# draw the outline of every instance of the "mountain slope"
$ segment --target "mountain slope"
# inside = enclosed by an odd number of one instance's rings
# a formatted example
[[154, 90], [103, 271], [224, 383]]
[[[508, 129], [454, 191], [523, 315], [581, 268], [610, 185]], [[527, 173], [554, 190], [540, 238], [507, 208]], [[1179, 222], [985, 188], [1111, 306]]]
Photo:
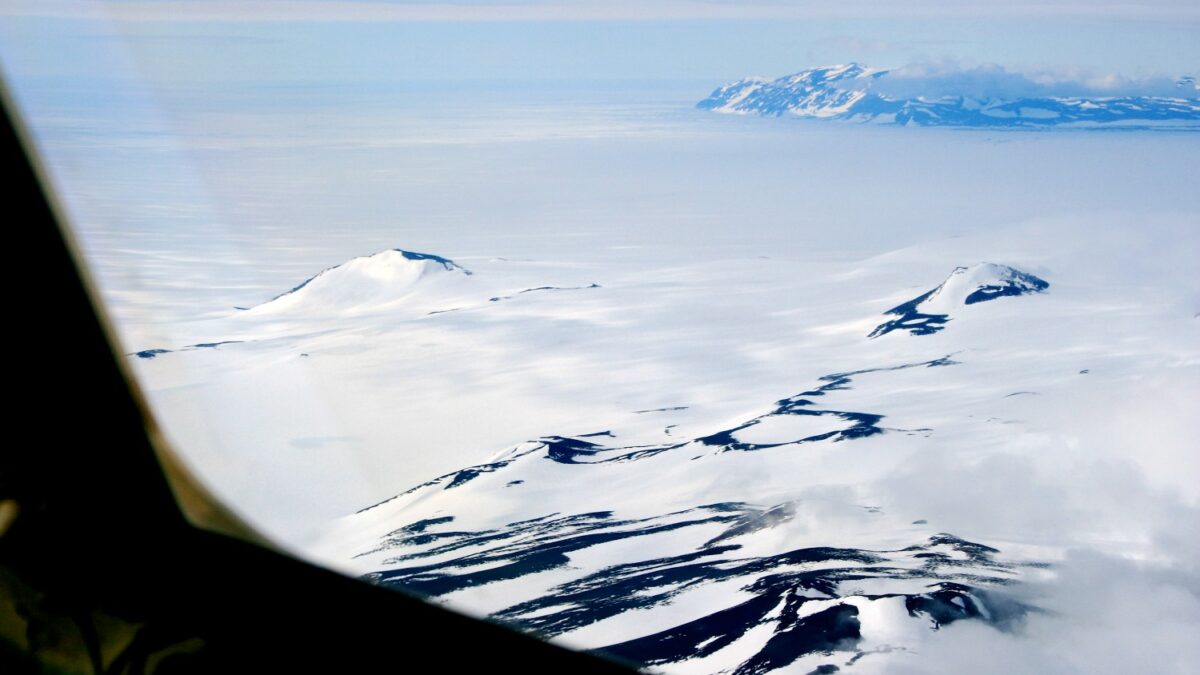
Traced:
[[770, 81], [758, 78], [745, 79], [720, 87], [698, 103], [696, 108], [722, 113], [833, 119], [898, 125], [1000, 128], [1007, 127], [1023, 128], [1119, 126], [1200, 128], [1200, 94], [1187, 78], [1180, 81], [1179, 97], [1057, 97], [977, 98], [966, 96], [896, 98], [873, 92], [873, 85], [890, 71], [853, 64], [814, 68]]
[[956, 268], [943, 283], [927, 292], [884, 313], [899, 317], [879, 325], [869, 334], [868, 338], [876, 338], [896, 330], [905, 330], [914, 335], [926, 335], [940, 331], [951, 318], [950, 313], [958, 308], [1007, 296], [1015, 296], [1044, 291], [1050, 285], [1040, 278], [1007, 266], [990, 263], [981, 263], [973, 266]]
[[[735, 421], [709, 420], [688, 432], [668, 423], [683, 407], [634, 412], [662, 417], [666, 425], [658, 439], [614, 427], [586, 433], [549, 435], [507, 448], [489, 461], [448, 473], [358, 512], [344, 523], [355, 538], [351, 567], [374, 583], [411, 590], [580, 648], [609, 653], [667, 672], [761, 673], [787, 667], [803, 673], [821, 667], [879, 666], [892, 652], [912, 652], [942, 626], [963, 619], [1004, 626], [1031, 610], [1004, 592], [1004, 586], [1043, 564], [1026, 549], [1016, 555], [942, 531], [913, 514], [893, 513], [820, 489], [829, 476], [811, 472], [813, 458], [890, 454], [941, 429], [901, 428], [890, 422], [893, 389], [938, 391], [962, 361], [943, 356], [922, 361], [872, 365], [819, 377], [818, 384], [764, 405], [764, 410]], [[955, 269], [943, 283], [904, 306], [933, 312], [1043, 290], [1048, 283], [1010, 267], [984, 263]], [[860, 407], [864, 390], [873, 401], [884, 409]], [[976, 425], [972, 433], [995, 433]]]
[[392, 249], [368, 256], [363, 256], [326, 269], [270, 300], [247, 311], [258, 314], [285, 312], [308, 312], [350, 311], [360, 308], [377, 308], [404, 298], [419, 289], [427, 292], [433, 287], [444, 287], [455, 284], [473, 273], [451, 260], [440, 256], [397, 249]]

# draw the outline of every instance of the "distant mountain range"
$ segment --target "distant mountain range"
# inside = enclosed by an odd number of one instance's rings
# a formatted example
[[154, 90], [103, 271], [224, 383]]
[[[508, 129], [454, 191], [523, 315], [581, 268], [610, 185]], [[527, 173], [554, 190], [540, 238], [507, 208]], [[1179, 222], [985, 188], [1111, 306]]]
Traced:
[[873, 91], [876, 83], [891, 71], [852, 64], [813, 68], [770, 81], [760, 78], [747, 78], [718, 88], [697, 104], [698, 108], [722, 113], [819, 118], [897, 125], [1001, 128], [1094, 127], [1155, 127], [1200, 129], [1200, 89], [1193, 78], [1185, 77], [1178, 81], [1179, 97], [1052, 97], [984, 98], [968, 96], [892, 97]]

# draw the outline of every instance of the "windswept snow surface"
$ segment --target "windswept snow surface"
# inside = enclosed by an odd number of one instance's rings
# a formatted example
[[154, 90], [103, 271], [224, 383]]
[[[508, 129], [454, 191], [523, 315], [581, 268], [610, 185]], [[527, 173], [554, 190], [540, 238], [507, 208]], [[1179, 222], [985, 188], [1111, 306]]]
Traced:
[[[195, 473], [240, 514], [299, 555], [388, 587], [408, 588], [461, 611], [487, 616], [582, 649], [607, 651], [667, 673], [833, 672], [1185, 672], [1199, 661], [1200, 474], [1191, 421], [1200, 405], [1200, 201], [1194, 188], [1197, 134], [981, 133], [852, 125], [774, 125], [693, 110], [688, 86], [671, 105], [593, 107], [577, 102], [480, 113], [474, 98], [460, 112], [351, 99], [336, 114], [228, 116], [198, 96], [173, 109], [184, 135], [155, 135], [123, 118], [85, 134], [105, 108], [77, 109], [40, 133], [136, 372], [165, 432]], [[191, 147], [199, 180], [167, 162], [177, 141]]]
[[[1034, 511], [1067, 506], [1026, 502], [1022, 487], [976, 471], [1037, 460], [1036, 476], [1079, 460], [1077, 434], [1095, 434], [1081, 403], [1086, 392], [1136, 386], [1149, 359], [1169, 378], [1193, 378], [1198, 355], [1188, 303], [1197, 286], [1149, 260], [1130, 261], [1127, 274], [1115, 279], [1100, 262], [1121, 255], [1104, 236], [1076, 250], [1028, 246], [1036, 225], [887, 253], [850, 264], [767, 260], [716, 260], [659, 268], [587, 270], [605, 283], [585, 283], [575, 266], [388, 250], [337, 265], [261, 305], [198, 324], [214, 334], [177, 352], [161, 345], [134, 354], [146, 377], [169, 382], [173, 363], [202, 358], [226, 383], [218, 391], [258, 390], [300, 367], [322, 367], [350, 406], [371, 406], [390, 423], [398, 459], [467, 441], [479, 447], [473, 463], [444, 456], [445, 470], [347, 516], [310, 549], [325, 561], [380, 585], [407, 589], [577, 648], [611, 654], [663, 672], [810, 672], [823, 667], [863, 673], [912, 666], [953, 625], [966, 620], [1010, 634], [1047, 611], [1028, 587], [1053, 580], [1067, 551], [1106, 532], [1104, 522], [1084, 523], [1073, 537], [1052, 531]], [[454, 434], [489, 417], [487, 407], [520, 405], [534, 432], [505, 443]], [[754, 325], [753, 335], [687, 337], [717, 315]], [[459, 402], [457, 424], [429, 406], [431, 399]], [[269, 432], [300, 440], [312, 422], [291, 418], [296, 427]], [[969, 252], [983, 250], [1015, 265], [966, 261]], [[777, 285], [769, 301], [745, 302], [749, 289]], [[931, 463], [950, 462], [964, 471], [951, 484]], [[1195, 233], [1164, 222], [1160, 231], [1194, 244]], [[1113, 555], [1138, 555], [1136, 542], [1107, 543]], [[1141, 344], [1145, 353], [1112, 348], [1112, 340]], [[683, 353], [642, 364], [658, 348]], [[1092, 497], [1070, 490], [1070, 509]], [[316, 436], [312, 443], [347, 443], [353, 439]], [[931, 288], [900, 305], [913, 286]], [[897, 316], [869, 332], [880, 314]], [[1148, 300], [1147, 286], [1165, 294]]]

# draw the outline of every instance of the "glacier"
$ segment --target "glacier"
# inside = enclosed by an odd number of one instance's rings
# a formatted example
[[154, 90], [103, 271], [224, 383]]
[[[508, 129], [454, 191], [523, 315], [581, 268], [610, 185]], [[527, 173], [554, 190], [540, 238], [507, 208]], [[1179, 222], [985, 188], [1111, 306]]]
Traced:
[[[843, 407], [846, 392], [865, 385], [887, 389], [891, 375], [905, 373], [909, 382], [937, 382], [940, 370], [961, 364], [948, 355], [926, 361], [864, 368], [820, 376], [817, 385], [771, 403], [767, 411], [724, 428], [712, 423], [692, 438], [667, 421], [684, 406], [635, 412], [663, 417], [661, 436], [614, 429], [537, 438], [502, 451], [487, 462], [448, 473], [360, 511], [342, 524], [361, 541], [351, 563], [370, 582], [447, 600], [453, 606], [479, 609], [482, 601], [488, 616], [540, 635], [665, 672], [766, 672], [782, 668], [850, 668], [865, 659], [870, 667], [885, 654], [919, 646], [923, 634], [968, 618], [1004, 628], [1034, 609], [1003, 591], [1026, 571], [1044, 569], [1047, 563], [1028, 554], [1009, 557], [994, 547], [935, 530], [926, 520], [896, 518], [877, 506], [837, 502], [822, 504], [841, 531], [797, 539], [789, 527], [811, 509], [810, 480], [720, 486], [756, 459], [736, 458], [747, 453], [771, 454], [764, 462], [783, 475], [803, 476], [814, 452], [855, 453], [854, 444], [881, 435], [929, 436], [933, 428], [898, 428], [885, 423], [887, 414]], [[1046, 289], [1049, 283], [1010, 267], [984, 263], [955, 269], [948, 280], [909, 304], [956, 305]], [[375, 539], [363, 536], [384, 529]]]
[[[1038, 590], [1071, 574], [1072, 547], [1093, 539], [1116, 515], [1077, 524], [1080, 539], [1039, 530], [1047, 509], [1063, 509], [1010, 473], [1035, 456], [1042, 467], [1081, 461], [1058, 435], [1087, 433], [1091, 391], [1132, 387], [1149, 359], [1188, 379], [1195, 348], [1179, 324], [1195, 320], [1174, 301], [1145, 303], [1143, 283], [1169, 298], [1187, 289], [1168, 260], [1131, 263], [1122, 275], [1110, 274], [1123, 251], [1089, 224], [1050, 239], [1077, 244], [1044, 250], [1029, 243], [1048, 241], [1040, 224], [947, 240], [853, 261], [676, 258], [671, 267], [644, 257], [623, 273], [613, 266], [387, 249], [328, 267], [283, 293], [186, 327], [179, 341], [129, 354], [170, 415], [174, 391], [194, 403], [196, 390], [207, 391], [231, 414], [254, 414], [257, 424], [235, 438], [240, 456], [287, 441], [291, 458], [359, 446], [365, 441], [325, 425], [320, 408], [297, 408], [304, 373], [323, 373], [321, 397], [378, 424], [349, 427], [391, 451], [417, 480], [347, 514], [303, 547], [305, 555], [371, 583], [408, 592], [572, 646], [663, 673], [872, 672], [934, 667], [964, 625], [1016, 637], [1057, 610]], [[758, 319], [790, 317], [753, 340], [697, 343], [702, 352], [679, 354], [678, 370], [645, 365], [645, 338], [660, 361], [726, 313], [723, 301]], [[293, 461], [286, 470], [328, 486], [337, 472]], [[1154, 348], [1138, 353], [1116, 350], [1093, 336], [1104, 331]], [[439, 412], [419, 405], [431, 397], [447, 403]], [[1003, 263], [969, 260], [982, 249]], [[500, 425], [518, 409], [521, 427]], [[1168, 338], [1145, 344], [1147, 330]]]

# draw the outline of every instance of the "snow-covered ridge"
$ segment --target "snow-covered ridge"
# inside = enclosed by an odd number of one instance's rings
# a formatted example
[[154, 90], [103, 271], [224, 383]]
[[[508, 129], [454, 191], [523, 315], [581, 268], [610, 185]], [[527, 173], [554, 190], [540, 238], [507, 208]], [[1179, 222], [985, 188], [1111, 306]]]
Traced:
[[[743, 418], [705, 419], [689, 430], [671, 423], [687, 406], [631, 411], [661, 418], [661, 433], [627, 432], [617, 424], [586, 433], [548, 435], [506, 448], [487, 461], [447, 473], [359, 511], [344, 521], [354, 543], [339, 549], [345, 563], [373, 583], [416, 591], [568, 645], [617, 656], [661, 671], [759, 673], [788, 668], [796, 672], [852, 667], [865, 657], [867, 670], [881, 666], [885, 654], [915, 650], [943, 625], [969, 619], [1001, 627], [1021, 619], [1031, 608], [1004, 592], [1004, 586], [1044, 564], [1036, 558], [961, 538], [910, 514], [890, 513], [879, 507], [813, 496], [811, 481], [825, 480], [812, 469], [815, 456], [863, 455], [941, 431], [930, 426], [899, 426], [890, 419], [897, 399], [884, 394], [876, 407], [863, 405], [863, 393], [936, 385], [963, 363], [947, 355], [926, 360], [863, 364], [855, 370], [833, 372], [783, 398], [764, 400], [762, 409]], [[1001, 297], [1043, 291], [1047, 282], [1003, 264], [982, 263], [954, 269], [942, 284], [892, 310], [902, 323], [912, 316], [946, 319], [950, 311]], [[821, 528], [805, 525], [819, 517]]]
[[914, 335], [926, 335], [940, 331], [951, 318], [951, 313], [957, 308], [1008, 296], [1015, 296], [1044, 291], [1049, 287], [1049, 283], [1035, 276], [1008, 266], [985, 262], [968, 267], [958, 267], [938, 286], [915, 298], [886, 311], [885, 314], [898, 317], [877, 326], [867, 337], [876, 338], [896, 330], [905, 330]]
[[814, 68], [769, 81], [759, 78], [744, 79], [718, 88], [697, 104], [696, 108], [730, 114], [750, 114], [835, 119], [898, 125], [1002, 128], [1087, 127], [1141, 127], [1200, 128], [1200, 92], [1193, 78], [1181, 78], [1178, 83], [1179, 97], [1126, 96], [1122, 97], [1059, 97], [977, 98], [965, 96], [894, 98], [873, 91], [873, 84], [888, 75], [889, 71], [852, 64]]
[[469, 276], [473, 273], [449, 259], [436, 255], [397, 249], [392, 249], [372, 255], [359, 257], [326, 269], [267, 302], [247, 310], [256, 313], [276, 312], [299, 309], [312, 310], [347, 310], [362, 306], [378, 306], [401, 299], [413, 291], [417, 284], [424, 281], [440, 282], [455, 277]]
[[248, 307], [235, 307], [237, 313], [199, 324], [207, 329], [195, 336], [202, 340], [169, 347], [142, 348], [130, 354], [144, 360], [152, 360], [167, 354], [215, 349], [230, 345], [242, 345], [270, 338], [301, 334], [312, 329], [312, 325], [350, 319], [347, 329], [370, 317], [382, 321], [421, 320], [456, 312], [485, 310], [520, 299], [535, 299], [564, 292], [588, 291], [602, 288], [598, 283], [551, 285], [543, 282], [535, 286], [512, 285], [511, 280], [484, 273], [480, 275], [447, 257], [397, 248], [355, 258], [326, 268], [290, 289], [260, 304]]

